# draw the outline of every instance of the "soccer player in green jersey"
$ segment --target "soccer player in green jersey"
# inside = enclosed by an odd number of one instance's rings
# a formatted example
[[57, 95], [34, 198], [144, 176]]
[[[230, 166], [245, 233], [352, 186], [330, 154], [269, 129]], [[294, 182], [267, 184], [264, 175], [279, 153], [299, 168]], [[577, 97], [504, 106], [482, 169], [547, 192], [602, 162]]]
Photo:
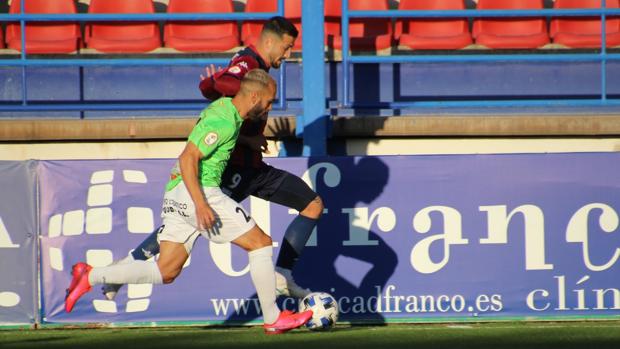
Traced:
[[[271, 166], [264, 161], [262, 153], [268, 149], [264, 133], [267, 123], [267, 115], [258, 121], [248, 119], [244, 121], [239, 132], [239, 137], [222, 177], [221, 189], [235, 201], [241, 202], [250, 196], [258, 198], [296, 210], [299, 214], [291, 221], [285, 231], [276, 260], [276, 287], [279, 295], [302, 299], [312, 291], [296, 284], [293, 278], [293, 271], [324, 209], [324, 205], [319, 195], [301, 178], [284, 170]], [[280, 68], [283, 61], [289, 57], [299, 33], [294, 24], [283, 17], [275, 16], [265, 22], [256, 46], [250, 45], [234, 55], [227, 68], [218, 72], [212, 64], [199, 85], [202, 94], [210, 101], [214, 101], [223, 96], [232, 97], [239, 91], [240, 81], [248, 71], [258, 68], [268, 72], [273, 68]], [[126, 256], [117, 263], [125, 263], [134, 259], [146, 260], [159, 253], [158, 235], [162, 228], [161, 225]], [[102, 288], [105, 298], [113, 300], [122, 285], [104, 284]]]
[[251, 278], [255, 286], [263, 314], [265, 334], [282, 333], [305, 324], [312, 315], [312, 311], [298, 313], [280, 311], [276, 303], [276, 286], [275, 273], [272, 257], [272, 239], [262, 231], [240, 205], [222, 192], [220, 188], [222, 174], [236, 142], [243, 119], [259, 119], [270, 110], [276, 93], [276, 82], [262, 69], [253, 69], [242, 78], [240, 90], [234, 98], [219, 98], [201, 113], [201, 117], [189, 136], [186, 146], [173, 169], [164, 195], [162, 216], [164, 228], [158, 236], [160, 243], [160, 256], [156, 263], [138, 260], [124, 264], [117, 264], [106, 267], [94, 268], [85, 263], [77, 263], [72, 270], [73, 278], [65, 300], [65, 310], [70, 313], [79, 297], [91, 290], [92, 285], [105, 283], [122, 284], [134, 283], [170, 284], [179, 275], [190, 254], [195, 241], [201, 235], [216, 243], [231, 242], [248, 251]]

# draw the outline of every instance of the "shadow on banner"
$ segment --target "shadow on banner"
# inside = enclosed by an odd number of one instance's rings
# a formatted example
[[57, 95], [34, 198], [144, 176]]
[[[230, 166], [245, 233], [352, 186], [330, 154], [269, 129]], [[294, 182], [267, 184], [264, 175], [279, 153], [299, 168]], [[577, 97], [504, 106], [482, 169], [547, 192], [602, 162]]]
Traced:
[[[308, 157], [298, 175], [303, 177], [322, 199], [326, 209], [297, 264], [292, 274], [301, 286], [317, 292], [329, 292], [340, 302], [340, 320], [384, 324], [386, 319], [380, 312], [377, 302], [382, 290], [394, 273], [398, 262], [397, 254], [373, 229], [373, 218], [368, 216], [368, 209], [383, 192], [390, 179], [390, 169], [380, 157], [352, 157], [348, 156], [332, 157]], [[226, 319], [226, 324], [237, 324], [261, 318], [256, 306], [244, 314], [234, 313]], [[296, 300], [280, 297], [279, 304], [282, 309], [296, 310], [297, 306]], [[290, 156], [301, 156], [299, 144], [291, 146], [289, 139], [288, 150]], [[275, 242], [282, 243], [278, 237], [284, 232], [277, 231], [272, 233]], [[281, 129], [270, 129], [275, 135], [280, 134]], [[279, 128], [289, 128], [290, 125], [275, 124]], [[252, 294], [248, 299], [257, 299], [257, 294]], [[273, 254], [275, 259], [279, 250], [275, 249]], [[305, 127], [317, 126], [313, 124]]]

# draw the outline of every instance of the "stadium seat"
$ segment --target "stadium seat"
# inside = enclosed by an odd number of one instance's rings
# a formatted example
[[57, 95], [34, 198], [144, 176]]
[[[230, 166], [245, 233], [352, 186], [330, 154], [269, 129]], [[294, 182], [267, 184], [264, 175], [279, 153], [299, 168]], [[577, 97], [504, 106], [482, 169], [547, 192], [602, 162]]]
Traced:
[[[72, 53], [77, 51], [80, 47], [80, 29], [78, 24], [69, 22], [37, 22], [26, 24], [26, 53], [31, 54], [66, 53]], [[25, 13], [34, 13], [71, 14], [76, 13], [76, 8], [73, 0], [26, 0], [25, 4]], [[9, 48], [16, 50], [21, 51], [21, 29], [18, 21], [7, 25], [6, 40]], [[21, 11], [21, 0], [12, 0], [9, 10], [9, 14], [19, 14]]]
[[[541, 17], [530, 18], [517, 17], [515, 18], [487, 18], [474, 20], [473, 29], [472, 34], [476, 43], [494, 49], [532, 49], [539, 48], [548, 44], [550, 40], [547, 29], [546, 19]], [[477, 9], [497, 9], [506, 10], [529, 9], [544, 9], [543, 0], [478, 0]]]
[[[285, 0], [285, 17], [293, 23], [300, 33], [292, 50], [298, 51], [302, 49], [301, 24], [301, 0]], [[254, 45], [258, 39], [264, 22], [262, 21], [245, 21], [242, 26], [242, 31], [241, 38], [245, 45]], [[277, 0], [247, 0], [245, 11], [248, 12], [273, 12], [277, 11]]]
[[[368, 19], [364, 18], [352, 18], [349, 24], [350, 49], [357, 51], [378, 51], [391, 48], [392, 44], [392, 37], [393, 33], [391, 19], [389, 18]], [[338, 50], [342, 50], [341, 23], [341, 0], [325, 0], [325, 33], [328, 46]], [[348, 6], [349, 10], [389, 10], [388, 0], [349, 0]]]
[[[415, 19], [399, 20], [396, 24], [395, 37], [398, 41], [401, 48], [420, 49], [461, 49], [473, 43], [472, 40], [467, 19], [450, 19], [430, 18], [428, 19]], [[424, 0], [401, 0], [399, 6], [399, 10], [461, 10], [465, 9], [464, 0], [436, 0], [432, 1]]]
[[[594, 48], [601, 47], [601, 29], [602, 25], [600, 17], [562, 17], [552, 19], [550, 27], [550, 34], [554, 43], [573, 48]], [[614, 47], [620, 45], [620, 18], [616, 17], [607, 17], [606, 22], [606, 47]], [[556, 0], [554, 8], [558, 9], [595, 8], [601, 8], [601, 0]], [[606, 3], [607, 8], [618, 8], [620, 0], [607, 0]]]
[[[89, 23], [86, 28], [85, 39], [88, 48], [95, 49], [102, 52], [111, 53], [125, 53], [148, 52], [161, 47], [161, 42], [159, 28], [157, 22], [109, 22]], [[92, 14], [111, 13], [154, 13], [154, 6], [152, 0], [91, 0], [88, 12]]]
[[[200, 22], [171, 22], [166, 24], [164, 28], [164, 38], [165, 46], [187, 52], [218, 52], [230, 50], [240, 46], [238, 35], [238, 30], [236, 21], [202, 21]], [[234, 12], [232, 0], [169, 0], [168, 13], [230, 13]]]

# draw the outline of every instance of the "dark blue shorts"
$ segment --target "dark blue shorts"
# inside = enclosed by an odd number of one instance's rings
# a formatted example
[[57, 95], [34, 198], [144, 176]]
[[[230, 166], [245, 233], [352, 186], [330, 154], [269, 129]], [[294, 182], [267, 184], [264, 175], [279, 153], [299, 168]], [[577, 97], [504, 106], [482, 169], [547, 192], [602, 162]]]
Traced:
[[250, 195], [291, 208], [302, 211], [308, 206], [308, 204], [318, 196], [302, 179], [286, 171], [267, 165], [257, 169], [229, 165], [223, 173], [221, 187], [223, 192], [228, 194], [234, 201], [241, 202]]

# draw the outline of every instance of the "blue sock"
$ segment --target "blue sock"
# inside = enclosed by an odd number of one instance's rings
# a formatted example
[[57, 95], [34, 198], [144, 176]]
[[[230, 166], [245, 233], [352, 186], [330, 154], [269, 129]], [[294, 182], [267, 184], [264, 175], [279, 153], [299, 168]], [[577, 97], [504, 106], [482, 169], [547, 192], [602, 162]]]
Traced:
[[277, 260], [276, 267], [292, 270], [300, 256], [312, 232], [318, 221], [301, 215], [298, 215], [291, 223], [286, 230], [280, 251]]
[[135, 260], [146, 260], [158, 254], [160, 249], [159, 244], [157, 240], [157, 235], [160, 233], [164, 226], [162, 225], [148, 236], [131, 254]]

